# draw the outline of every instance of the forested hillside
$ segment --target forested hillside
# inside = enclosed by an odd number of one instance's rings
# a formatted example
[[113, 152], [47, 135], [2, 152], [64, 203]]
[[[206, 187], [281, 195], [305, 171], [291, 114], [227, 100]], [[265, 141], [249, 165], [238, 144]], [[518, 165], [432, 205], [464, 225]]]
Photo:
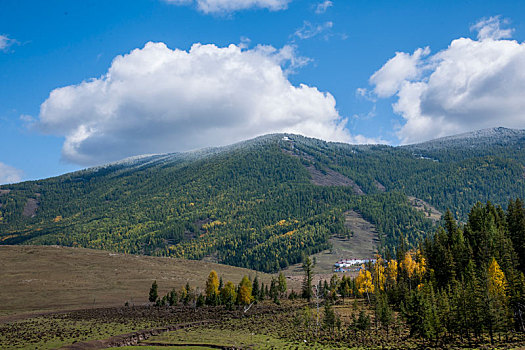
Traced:
[[417, 211], [410, 206], [406, 195], [416, 196], [441, 210], [454, 208], [457, 219], [464, 220], [470, 207], [478, 201], [490, 200], [505, 207], [510, 197], [525, 197], [524, 174], [525, 156], [521, 148], [525, 145], [525, 132], [497, 128], [485, 135], [447, 140], [438, 147], [430, 147], [425, 144], [401, 147], [379, 146], [358, 146], [326, 142], [295, 135], [268, 135], [228, 147], [176, 154], [144, 156], [48, 179], [0, 186], [0, 239], [2, 244], [55, 244], [105, 249], [116, 251], [197, 259], [208, 257], [223, 263], [268, 271], [274, 271], [300, 261], [302, 256], [329, 248], [328, 238], [334, 234], [344, 232], [344, 212], [351, 209], [359, 212], [379, 230], [383, 251], [393, 251], [400, 240], [410, 247], [434, 228], [423, 212]]

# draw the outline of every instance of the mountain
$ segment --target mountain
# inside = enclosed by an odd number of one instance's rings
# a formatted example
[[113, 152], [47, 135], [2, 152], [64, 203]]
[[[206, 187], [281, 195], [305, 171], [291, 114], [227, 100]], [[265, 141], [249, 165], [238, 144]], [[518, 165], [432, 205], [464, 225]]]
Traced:
[[302, 256], [329, 248], [329, 237], [343, 233], [350, 234], [344, 224], [345, 212], [356, 210], [379, 230], [382, 253], [393, 253], [400, 240], [410, 247], [435, 228], [425, 212], [412, 208], [413, 197], [442, 211], [450, 208], [458, 219], [465, 220], [470, 207], [478, 201], [488, 201], [504, 206], [510, 198], [525, 197], [525, 176], [524, 131], [497, 128], [401, 147], [381, 145], [354, 145], [328, 142], [291, 134], [273, 134], [225, 147], [180, 153], [141, 156], [48, 179], [0, 186], [0, 244], [35, 244], [77, 246], [123, 252], [200, 259], [205, 258], [223, 263], [266, 271], [273, 271], [301, 261]]
[[447, 149], [454, 148], [475, 149], [479, 150], [482, 149], [486, 151], [490, 148], [502, 146], [515, 145], [523, 145], [525, 142], [525, 130], [510, 129], [501, 127], [497, 127], [459, 134], [440, 138], [417, 144], [406, 146], [405, 147], [409, 149], [426, 150], [426, 151]]

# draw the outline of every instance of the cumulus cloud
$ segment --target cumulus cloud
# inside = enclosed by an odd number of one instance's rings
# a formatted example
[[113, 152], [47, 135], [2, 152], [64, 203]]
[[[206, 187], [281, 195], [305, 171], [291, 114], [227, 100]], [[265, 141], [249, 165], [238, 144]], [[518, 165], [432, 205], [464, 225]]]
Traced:
[[485, 18], [479, 21], [470, 28], [470, 30], [478, 32], [477, 37], [480, 40], [484, 40], [489, 39], [496, 40], [500, 39], [509, 38], [512, 36], [513, 30], [512, 28], [503, 29], [501, 26], [503, 24], [508, 24], [508, 20], [503, 19], [503, 21], [500, 16], [494, 16], [487, 19]]
[[477, 32], [477, 41], [470, 38], [460, 38], [452, 41], [449, 47], [431, 56], [428, 48], [416, 50], [413, 54], [399, 52], [370, 78], [374, 93], [381, 98], [396, 96], [397, 100], [393, 105], [394, 112], [402, 116], [405, 122], [398, 131], [398, 136], [403, 143], [412, 143], [439, 137], [478, 129], [501, 126], [513, 128], [525, 128], [525, 49], [525, 43], [502, 39], [510, 36], [511, 30], [503, 29], [499, 16], [481, 20], [471, 28]]
[[395, 56], [385, 63], [385, 65], [371, 76], [370, 82], [374, 87], [374, 92], [381, 98], [393, 96], [397, 92], [404, 81], [419, 78], [422, 72], [423, 58], [430, 54], [430, 49], [427, 47], [423, 49], [419, 48], [412, 54], [401, 52], [396, 52]]
[[170, 4], [180, 5], [195, 5], [201, 11], [207, 14], [214, 13], [229, 13], [241, 10], [245, 10], [255, 8], [261, 8], [273, 11], [283, 10], [287, 8], [288, 4], [291, 0], [163, 0]]
[[330, 94], [304, 84], [296, 86], [290, 83], [283, 67], [297, 59], [292, 48], [287, 46], [279, 50], [269, 46], [260, 46], [247, 50], [233, 44], [227, 47], [196, 44], [188, 51], [167, 48], [164, 43], [149, 42], [145, 47], [115, 58], [106, 74], [99, 78], [53, 90], [41, 107], [37, 125], [42, 131], [65, 137], [62, 153], [64, 159], [81, 165], [94, 165], [138, 154], [180, 151], [209, 146], [223, 145], [272, 132], [291, 132], [329, 140], [348, 142], [363, 142], [363, 137], [352, 137], [345, 128], [346, 120], [339, 115], [334, 97]]
[[318, 35], [326, 31], [331, 29], [333, 26], [333, 22], [329, 21], [321, 24], [313, 24], [308, 21], [304, 21], [303, 26], [299, 28], [294, 32], [293, 36], [294, 36], [300, 39], [309, 39]]
[[20, 170], [13, 167], [0, 162], [0, 184], [4, 184], [20, 182], [21, 181], [23, 176], [23, 172]]
[[333, 2], [329, 0], [327, 0], [320, 3], [316, 6], [315, 12], [316, 14], [320, 14], [325, 13], [328, 8], [332, 6], [333, 6]]

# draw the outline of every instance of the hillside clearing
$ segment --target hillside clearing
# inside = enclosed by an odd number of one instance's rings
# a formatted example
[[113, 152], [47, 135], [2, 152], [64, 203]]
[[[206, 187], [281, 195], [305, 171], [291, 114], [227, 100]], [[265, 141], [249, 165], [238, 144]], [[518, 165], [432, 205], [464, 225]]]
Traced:
[[[377, 248], [379, 244], [378, 233], [374, 225], [363, 218], [362, 215], [355, 211], [349, 211], [345, 213], [345, 227], [354, 233], [347, 239], [334, 236], [329, 240], [332, 245], [332, 250], [325, 250], [319, 253], [312, 255], [311, 258], [316, 260], [316, 266], [314, 271], [320, 279], [329, 278], [333, 272], [334, 263], [341, 259], [366, 259], [373, 258], [377, 252]], [[292, 280], [297, 280], [297, 276], [302, 276], [303, 272], [302, 268], [302, 264], [295, 264], [286, 269], [285, 273]]]
[[407, 196], [409, 202], [414, 208], [415, 209], [424, 213], [426, 217], [430, 219], [431, 221], [435, 223], [441, 220], [442, 213], [434, 207], [428, 203], [418, 198], [411, 196]]

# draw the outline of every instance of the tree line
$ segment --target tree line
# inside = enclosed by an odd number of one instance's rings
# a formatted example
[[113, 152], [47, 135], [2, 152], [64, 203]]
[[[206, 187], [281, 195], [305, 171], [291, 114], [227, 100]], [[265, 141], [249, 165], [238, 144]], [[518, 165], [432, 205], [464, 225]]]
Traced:
[[161, 298], [158, 293], [158, 286], [157, 281], [153, 282], [148, 295], [148, 300], [158, 306], [174, 306], [178, 304], [187, 305], [192, 305], [196, 307], [206, 306], [218, 306], [222, 305], [231, 310], [235, 306], [247, 306], [254, 303], [266, 300], [273, 300], [276, 304], [280, 304], [280, 299], [284, 297], [289, 297], [294, 298], [295, 292], [292, 291], [288, 296], [286, 278], [281, 271], [277, 278], [272, 278], [269, 286], [260, 281], [257, 274], [253, 280], [245, 274], [237, 285], [230, 281], [223, 282], [222, 276], [219, 278], [217, 271], [213, 270], [209, 273], [204, 289], [194, 288], [188, 283], [179, 290], [173, 289]]

